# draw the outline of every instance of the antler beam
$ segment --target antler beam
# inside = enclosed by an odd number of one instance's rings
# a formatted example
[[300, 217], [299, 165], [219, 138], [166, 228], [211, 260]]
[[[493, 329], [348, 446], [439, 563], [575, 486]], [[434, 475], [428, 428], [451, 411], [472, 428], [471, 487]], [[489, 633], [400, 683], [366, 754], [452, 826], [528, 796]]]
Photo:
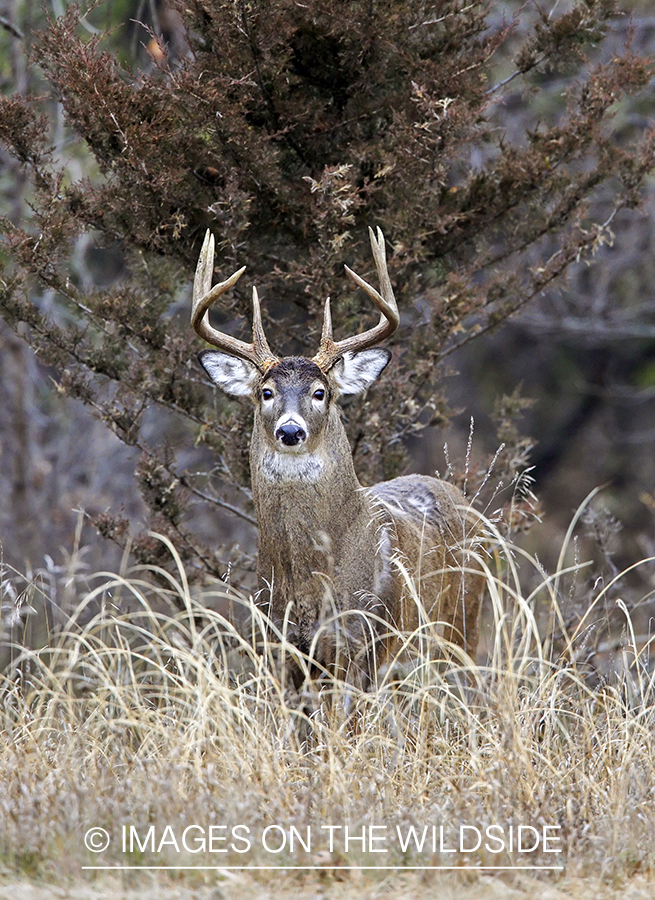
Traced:
[[371, 246], [382, 293], [381, 294], [347, 266], [346, 271], [356, 284], [364, 290], [381, 312], [380, 320], [377, 325], [363, 333], [335, 342], [333, 336], [329, 297], [325, 304], [323, 329], [319, 350], [313, 360], [323, 371], [328, 371], [338, 359], [348, 352], [354, 352], [373, 346], [392, 334], [399, 326], [399, 314], [387, 268], [384, 235], [378, 226], [377, 235], [369, 228]]
[[221, 350], [252, 362], [263, 373], [280, 361], [272, 352], [266, 339], [262, 323], [260, 306], [256, 289], [253, 286], [253, 342], [249, 344], [214, 329], [210, 324], [208, 310], [217, 299], [237, 282], [245, 270], [245, 265], [226, 280], [212, 287], [215, 241], [208, 228], [199, 257], [194, 280], [191, 322], [196, 333], [209, 343]]

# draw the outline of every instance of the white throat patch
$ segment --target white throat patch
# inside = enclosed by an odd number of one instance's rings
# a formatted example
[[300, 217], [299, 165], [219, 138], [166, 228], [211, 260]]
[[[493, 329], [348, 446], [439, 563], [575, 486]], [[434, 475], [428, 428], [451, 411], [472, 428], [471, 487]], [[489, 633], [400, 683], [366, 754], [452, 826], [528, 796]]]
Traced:
[[324, 466], [323, 461], [317, 454], [309, 453], [302, 453], [267, 451], [263, 455], [261, 466], [261, 475], [265, 480], [273, 482], [288, 482], [317, 483], [321, 478]]

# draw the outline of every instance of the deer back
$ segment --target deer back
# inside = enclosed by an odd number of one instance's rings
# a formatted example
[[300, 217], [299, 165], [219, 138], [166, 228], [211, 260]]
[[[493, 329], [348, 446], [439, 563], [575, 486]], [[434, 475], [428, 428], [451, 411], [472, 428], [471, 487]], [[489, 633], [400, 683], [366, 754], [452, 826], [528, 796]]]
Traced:
[[[408, 475], [375, 485], [368, 492], [380, 519], [386, 520], [391, 549], [391, 565], [397, 584], [397, 604], [391, 613], [398, 632], [405, 634], [422, 630], [425, 635], [427, 623], [436, 623], [438, 634], [445, 640], [456, 644], [474, 657], [477, 648], [480, 599], [485, 581], [474, 560], [479, 550], [479, 530], [477, 518], [472, 514], [463, 495], [454, 485], [435, 478], [419, 475]], [[389, 654], [398, 646], [399, 638], [395, 633], [388, 649]]]

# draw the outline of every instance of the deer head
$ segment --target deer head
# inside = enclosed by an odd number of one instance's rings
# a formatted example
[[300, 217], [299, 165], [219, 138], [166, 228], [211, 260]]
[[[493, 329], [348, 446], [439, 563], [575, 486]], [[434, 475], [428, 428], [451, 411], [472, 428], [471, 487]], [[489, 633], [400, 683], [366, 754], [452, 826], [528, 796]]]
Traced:
[[[388, 363], [391, 355], [387, 349], [369, 349], [395, 331], [400, 320], [387, 269], [384, 238], [378, 227], [377, 235], [370, 229], [371, 246], [381, 288], [379, 292], [346, 266], [347, 273], [370, 297], [381, 312], [379, 324], [364, 332], [336, 342], [333, 335], [329, 297], [325, 304], [322, 335], [318, 352], [312, 359], [301, 357], [278, 358], [271, 352], [263, 328], [257, 290], [253, 288], [253, 343], [243, 342], [216, 330], [209, 324], [208, 308], [241, 277], [245, 267], [240, 269], [224, 282], [211, 287], [214, 256], [214, 239], [208, 230], [201, 252], [194, 282], [192, 324], [197, 334], [216, 347], [219, 351], [204, 351], [198, 356], [209, 377], [229, 395], [249, 398], [256, 407], [256, 430], [270, 453], [283, 454], [288, 460], [277, 465], [288, 474], [315, 471], [320, 457], [331, 451], [323, 445], [334, 408], [335, 401], [341, 396], [361, 393], [375, 381]], [[291, 466], [291, 457], [307, 457], [315, 466]]]

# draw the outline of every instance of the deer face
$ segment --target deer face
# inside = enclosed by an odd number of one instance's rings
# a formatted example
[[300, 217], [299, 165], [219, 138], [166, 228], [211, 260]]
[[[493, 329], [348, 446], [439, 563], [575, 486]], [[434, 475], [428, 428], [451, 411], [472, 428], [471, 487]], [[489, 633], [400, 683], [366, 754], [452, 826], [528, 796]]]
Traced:
[[314, 451], [323, 431], [331, 400], [331, 388], [327, 376], [312, 362], [305, 358], [285, 358], [276, 366], [272, 368], [262, 380], [255, 398], [267, 441], [278, 453], [298, 453]]
[[378, 348], [355, 353], [347, 352], [325, 373], [314, 361], [301, 357], [285, 357], [263, 375], [253, 363], [221, 352], [205, 351], [199, 355], [200, 361], [211, 379], [229, 395], [249, 398], [256, 408], [256, 421], [270, 452], [286, 455], [315, 454], [320, 450], [326, 425], [335, 407], [335, 401], [341, 396], [362, 393], [378, 378], [391, 357], [390, 351]]

